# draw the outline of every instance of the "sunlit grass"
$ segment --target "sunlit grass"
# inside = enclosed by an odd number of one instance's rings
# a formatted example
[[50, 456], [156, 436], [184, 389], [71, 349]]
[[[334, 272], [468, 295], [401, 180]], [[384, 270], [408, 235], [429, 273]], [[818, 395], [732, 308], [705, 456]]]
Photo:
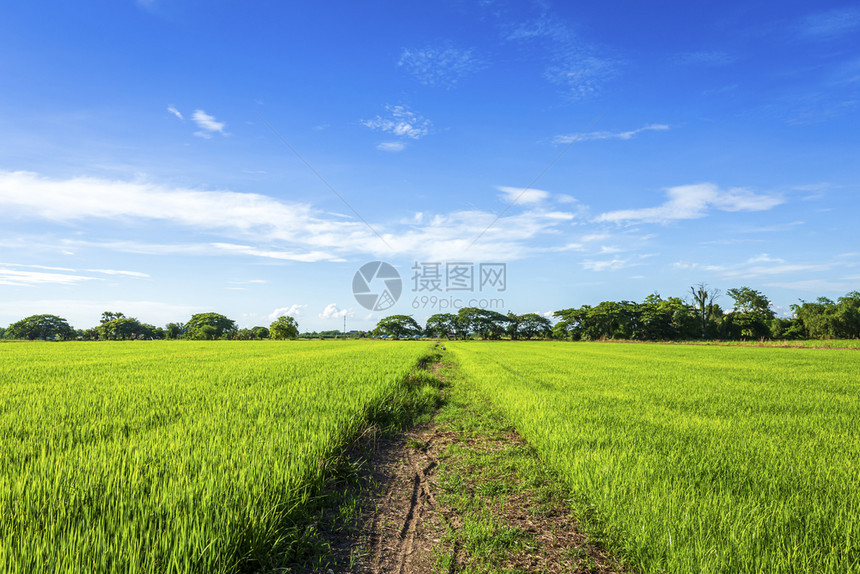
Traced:
[[447, 347], [457, 358], [464, 375], [499, 406], [550, 467], [562, 475], [581, 513], [624, 557], [650, 572], [860, 572], [860, 354], [854, 351], [814, 351], [765, 348], [602, 344], [453, 342]]
[[365, 426], [370, 414], [396, 408], [408, 373], [431, 346], [423, 343], [397, 344], [363, 342], [154, 342], [0, 345], [0, 572], [232, 572], [273, 566], [272, 562], [300, 554], [308, 536], [301, 512], [319, 487], [329, 465], [345, 442]]

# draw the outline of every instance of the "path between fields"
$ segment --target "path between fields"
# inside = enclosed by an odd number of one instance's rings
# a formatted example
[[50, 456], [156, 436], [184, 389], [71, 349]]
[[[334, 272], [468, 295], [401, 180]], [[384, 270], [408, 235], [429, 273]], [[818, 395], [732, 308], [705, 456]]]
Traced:
[[327, 535], [332, 548], [332, 565], [322, 571], [327, 573], [384, 574], [454, 573], [467, 569], [471, 572], [622, 572], [618, 564], [599, 547], [589, 542], [570, 513], [563, 497], [546, 494], [552, 490], [515, 486], [503, 497], [486, 497], [481, 494], [494, 485], [523, 483], [516, 471], [499, 474], [499, 467], [480, 457], [504, 457], [507, 450], [530, 451], [525, 442], [513, 431], [479, 433], [453, 429], [451, 425], [434, 420], [415, 427], [396, 437], [378, 439], [364, 458], [365, 466], [356, 488], [358, 492], [356, 518], [352, 526]]

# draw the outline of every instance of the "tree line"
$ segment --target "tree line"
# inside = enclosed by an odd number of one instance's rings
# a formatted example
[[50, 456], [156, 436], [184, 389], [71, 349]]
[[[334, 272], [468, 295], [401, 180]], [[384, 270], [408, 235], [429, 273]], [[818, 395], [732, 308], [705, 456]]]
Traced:
[[691, 288], [688, 301], [678, 297], [663, 298], [655, 292], [641, 302], [627, 301], [605, 301], [595, 306], [586, 305], [558, 310], [552, 313], [554, 323], [547, 317], [533, 313], [521, 315], [467, 307], [456, 313], [441, 313], [429, 317], [423, 329], [410, 315], [394, 315], [382, 319], [373, 331], [373, 335], [399, 338], [425, 335], [435, 337], [496, 339], [507, 338], [514, 339], [551, 338], [569, 340], [590, 340], [613, 339], [661, 341], [667, 340], [849, 339], [860, 338], [860, 292], [853, 291], [835, 301], [823, 297], [811, 302], [801, 300], [798, 304], [791, 305], [791, 318], [777, 317], [770, 300], [759, 291], [746, 287], [729, 289], [726, 293], [733, 301], [726, 311], [718, 303], [722, 291], [700, 284]]
[[75, 330], [64, 318], [54, 315], [32, 315], [12, 324], [4, 329], [0, 328], [0, 337], [10, 339], [39, 340], [139, 340], [162, 339], [223, 340], [293, 339], [299, 336], [298, 324], [294, 318], [289, 316], [282, 316], [278, 318], [267, 327], [260, 326], [239, 329], [236, 322], [223, 315], [212, 312], [195, 314], [185, 323], [169, 323], [163, 328], [144, 323], [133, 317], [127, 317], [123, 313], [106, 311], [101, 316], [100, 324], [92, 328]]
[[[677, 297], [662, 298], [657, 292], [641, 301], [605, 301], [595, 306], [585, 305], [557, 310], [549, 317], [535, 313], [515, 314], [470, 307], [462, 308], [456, 313], [441, 313], [430, 316], [423, 327], [410, 315], [391, 315], [379, 321], [372, 333], [352, 332], [348, 336], [357, 337], [368, 335], [401, 338], [422, 336], [456, 338], [593, 340], [610, 339], [643, 340], [666, 340], [851, 339], [860, 338], [860, 292], [853, 291], [835, 301], [824, 297], [791, 305], [792, 317], [777, 317], [768, 298], [759, 291], [746, 287], [728, 289], [725, 294], [733, 301], [725, 311], [720, 305], [721, 291], [701, 283], [690, 288], [688, 299]], [[164, 339], [229, 340], [288, 339], [299, 337], [298, 324], [292, 316], [281, 316], [267, 327], [239, 328], [233, 320], [214, 312], [195, 314], [185, 323], [169, 323], [164, 327], [156, 327], [119, 312], [102, 312], [100, 324], [89, 329], [74, 330], [64, 318], [53, 315], [33, 315], [0, 330], [0, 337], [11, 339], [94, 340]], [[322, 333], [333, 336], [335, 331]]]

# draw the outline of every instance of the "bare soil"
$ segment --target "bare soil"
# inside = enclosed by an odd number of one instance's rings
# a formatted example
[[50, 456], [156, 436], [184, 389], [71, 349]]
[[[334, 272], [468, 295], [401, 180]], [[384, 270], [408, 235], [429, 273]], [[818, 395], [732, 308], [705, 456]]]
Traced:
[[[421, 574], [435, 572], [544, 572], [548, 573], [577, 572], [609, 573], [622, 571], [618, 563], [580, 531], [564, 500], [545, 500], [546, 496], [521, 488], [504, 498], [503, 503], [489, 505], [492, 519], [525, 536], [526, 543], [494, 551], [492, 559], [470, 552], [460, 513], [446, 502], [450, 494], [439, 486], [440, 466], [463, 468], [461, 462], [467, 463], [464, 472], [456, 477], [460, 492], [454, 494], [469, 496], [479, 491], [486, 477], [468, 470], [470, 455], [524, 447], [524, 441], [513, 432], [502, 436], [478, 435], [447, 429], [432, 421], [412, 428], [398, 437], [367, 440], [350, 455], [362, 460], [360, 476], [349, 488], [354, 494], [355, 507], [349, 520], [342, 522], [343, 511], [327, 520], [331, 527], [321, 529], [331, 548], [327, 565], [313, 572], [369, 574]], [[507, 480], [497, 475], [494, 480]], [[518, 477], [506, 477], [517, 482]]]

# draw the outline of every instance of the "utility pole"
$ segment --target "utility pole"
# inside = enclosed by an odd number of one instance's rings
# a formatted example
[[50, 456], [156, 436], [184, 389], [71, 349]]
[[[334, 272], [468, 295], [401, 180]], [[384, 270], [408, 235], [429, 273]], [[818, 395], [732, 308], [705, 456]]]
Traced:
[[343, 332], [345, 338], [346, 336], [346, 328], [347, 318], [345, 314], [344, 316], [344, 321]]

